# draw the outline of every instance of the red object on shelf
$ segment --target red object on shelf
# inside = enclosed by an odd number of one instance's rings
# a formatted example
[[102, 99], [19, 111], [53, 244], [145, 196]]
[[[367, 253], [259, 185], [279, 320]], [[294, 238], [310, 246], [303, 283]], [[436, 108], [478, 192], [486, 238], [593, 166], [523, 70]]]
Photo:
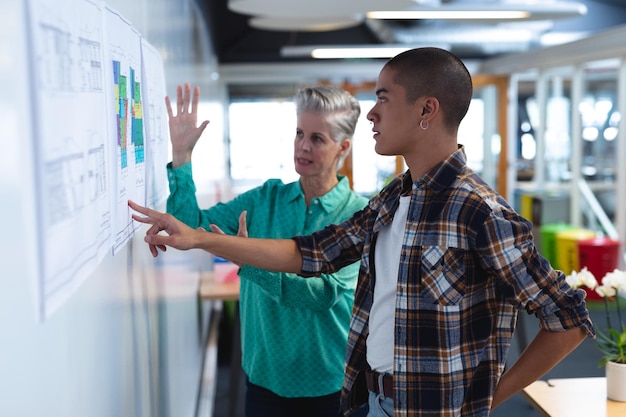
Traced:
[[[611, 272], [618, 268], [619, 260], [619, 254], [620, 242], [616, 240], [606, 237], [597, 237], [588, 239], [578, 241], [579, 263], [580, 269], [587, 267], [588, 271], [593, 274], [600, 285], [602, 280], [606, 273]], [[602, 299], [594, 290], [585, 289], [587, 292], [587, 299]]]
[[235, 282], [239, 280], [238, 272], [239, 266], [231, 262], [219, 257], [214, 257], [214, 276], [215, 282], [220, 283], [230, 283]]

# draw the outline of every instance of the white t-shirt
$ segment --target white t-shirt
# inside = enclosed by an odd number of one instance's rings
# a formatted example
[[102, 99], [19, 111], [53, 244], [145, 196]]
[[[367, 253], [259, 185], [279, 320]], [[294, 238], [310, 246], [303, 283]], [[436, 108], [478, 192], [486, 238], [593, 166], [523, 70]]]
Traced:
[[373, 303], [369, 318], [369, 334], [367, 340], [367, 361], [371, 368], [378, 372], [393, 373], [396, 290], [397, 286], [400, 255], [406, 226], [406, 222], [410, 200], [410, 196], [400, 197], [400, 201], [391, 224], [383, 228], [379, 233], [376, 244], [374, 261], [376, 274]]

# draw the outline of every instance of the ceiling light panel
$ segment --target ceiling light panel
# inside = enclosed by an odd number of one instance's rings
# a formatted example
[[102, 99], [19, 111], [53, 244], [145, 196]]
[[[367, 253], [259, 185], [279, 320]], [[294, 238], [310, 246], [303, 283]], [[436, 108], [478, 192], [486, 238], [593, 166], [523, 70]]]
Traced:
[[402, 9], [387, 6], [377, 9], [371, 9], [366, 13], [366, 17], [372, 19], [393, 19], [397, 20], [406, 19], [410, 20], [421, 19], [461, 20], [494, 20], [537, 19], [555, 19], [579, 17], [585, 15], [588, 9], [582, 3], [558, 1], [531, 2], [527, 1], [503, 1], [501, 2], [457, 3], [448, 3], [437, 6], [431, 6], [415, 4], [409, 7]]
[[342, 17], [334, 16], [325, 18], [324, 17], [312, 18], [292, 17], [288, 18], [280, 17], [253, 17], [248, 22], [250, 26], [259, 29], [281, 31], [299, 31], [310, 32], [327, 31], [343, 29], [355, 26], [361, 23], [362, 19], [357, 16]]
[[318, 59], [343, 59], [366, 58], [389, 58], [407, 50], [413, 48], [426, 46], [447, 49], [451, 48], [449, 44], [421, 44], [405, 45], [396, 44], [394, 45], [348, 45], [326, 46], [321, 45], [297, 46], [286, 46], [281, 49], [281, 56], [286, 57], [309, 56]]
[[390, 58], [411, 48], [408, 46], [398, 46], [400, 47], [386, 46], [383, 47], [377, 46], [371, 47], [324, 47], [316, 48], [311, 51], [311, 57], [317, 59], [335, 59], [376, 58]]
[[392, 10], [405, 9], [416, 4], [413, 0], [317, 0], [313, 1], [309, 0], [228, 0], [228, 8], [232, 11], [253, 16], [276, 17], [304, 17], [308, 18], [319, 17], [324, 17], [328, 18], [329, 13], [333, 16], [345, 16], [362, 15], [371, 10]]
[[492, 10], [398, 10], [396, 11], [375, 11], [369, 12], [365, 15], [370, 19], [415, 20], [438, 19], [443, 20], [497, 20], [520, 19], [526, 19], [531, 16], [531, 12], [520, 10], [508, 10], [504, 11]]

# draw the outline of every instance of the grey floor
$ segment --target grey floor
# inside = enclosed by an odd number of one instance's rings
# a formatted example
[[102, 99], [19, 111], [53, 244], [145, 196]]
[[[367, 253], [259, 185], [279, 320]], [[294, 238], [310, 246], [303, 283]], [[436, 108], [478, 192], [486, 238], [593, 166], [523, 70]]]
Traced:
[[[576, 377], [593, 377], [604, 376], [604, 369], [597, 366], [601, 356], [593, 340], [587, 339], [573, 352], [541, 379]], [[218, 372], [218, 384], [216, 388], [214, 411], [214, 417], [243, 417], [243, 397], [245, 389], [243, 376], [240, 372], [240, 388], [238, 396], [236, 411], [234, 415], [229, 415], [228, 409], [229, 399], [228, 389], [231, 372], [228, 360], [228, 352], [222, 352]], [[507, 401], [492, 413], [490, 417], [542, 417], [539, 413], [533, 410], [524, 398], [518, 394]], [[523, 313], [520, 318], [517, 332], [521, 332], [515, 338], [509, 354], [509, 363], [513, 363], [521, 352], [524, 336], [527, 341], [531, 341], [538, 329], [536, 319]], [[589, 301], [589, 307], [594, 324], [600, 328], [604, 328], [606, 320], [602, 301]], [[611, 314], [612, 320], [617, 320], [616, 314], [613, 310]], [[223, 343], [221, 349], [228, 349], [228, 343]], [[226, 338], [229, 332], [225, 332]]]

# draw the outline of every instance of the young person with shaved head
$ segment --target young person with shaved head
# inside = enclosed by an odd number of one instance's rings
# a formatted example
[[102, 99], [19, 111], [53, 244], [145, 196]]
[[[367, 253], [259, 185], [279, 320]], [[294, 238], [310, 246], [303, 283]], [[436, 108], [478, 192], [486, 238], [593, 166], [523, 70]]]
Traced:
[[[144, 237], [154, 255], [167, 246], [183, 249], [199, 248], [239, 262], [271, 270], [286, 271], [310, 277], [333, 272], [360, 259], [360, 270], [350, 330], [342, 395], [342, 415], [348, 415], [368, 402], [368, 416], [475, 417], [488, 416], [495, 407], [546, 373], [588, 337], [595, 337], [582, 292], [566, 285], [565, 276], [538, 253], [533, 240], [532, 225], [466, 165], [464, 149], [457, 140], [457, 130], [468, 109], [472, 95], [472, 78], [461, 60], [449, 52], [438, 48], [419, 48], [401, 53], [384, 64], [376, 85], [377, 102], [367, 115], [373, 126], [376, 153], [383, 155], [402, 155], [409, 169], [390, 182], [365, 208], [344, 221], [314, 233], [280, 240], [249, 239], [194, 230], [176, 221], [173, 217], [129, 203], [139, 214], [134, 219], [151, 225]], [[517, 361], [505, 371], [507, 356], [520, 309], [536, 316], [541, 329]]]

